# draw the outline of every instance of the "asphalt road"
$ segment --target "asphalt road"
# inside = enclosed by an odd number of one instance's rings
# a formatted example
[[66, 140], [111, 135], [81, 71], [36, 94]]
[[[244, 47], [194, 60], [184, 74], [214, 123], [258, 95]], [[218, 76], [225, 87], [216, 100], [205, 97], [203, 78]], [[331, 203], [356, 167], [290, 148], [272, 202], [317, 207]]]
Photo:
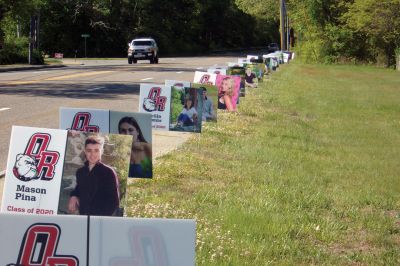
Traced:
[[98, 108], [134, 112], [138, 112], [139, 83], [163, 83], [167, 79], [183, 80], [192, 81], [196, 70], [205, 70], [209, 67], [216, 65], [225, 65], [229, 62], [237, 62], [237, 57], [220, 56], [216, 57], [166, 58], [160, 58], [160, 63], [156, 65], [149, 64], [148, 61], [141, 61], [137, 64], [128, 65], [127, 60], [88, 60], [76, 62], [72, 60], [64, 60], [68, 67], [63, 68], [4, 72], [0, 74], [0, 171], [5, 171], [12, 125], [29, 126], [49, 128], [58, 128], [59, 121], [59, 107], [75, 107]]

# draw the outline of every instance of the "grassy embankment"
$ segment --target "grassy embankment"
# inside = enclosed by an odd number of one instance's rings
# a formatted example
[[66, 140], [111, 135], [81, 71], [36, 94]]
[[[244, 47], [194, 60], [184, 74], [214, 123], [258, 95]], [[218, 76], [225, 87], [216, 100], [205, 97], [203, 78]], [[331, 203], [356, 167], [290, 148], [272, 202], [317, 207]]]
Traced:
[[263, 265], [274, 264], [305, 265], [311, 264], [340, 265], [400, 265], [400, 74], [391, 70], [353, 66], [318, 66], [291, 64], [283, 67], [258, 89], [254, 90], [242, 100], [238, 114], [219, 113], [218, 124], [207, 124], [202, 133], [178, 150], [158, 160], [153, 180], [141, 180], [130, 186], [129, 215], [135, 217], [197, 218], [197, 234], [196, 261], [198, 265]]

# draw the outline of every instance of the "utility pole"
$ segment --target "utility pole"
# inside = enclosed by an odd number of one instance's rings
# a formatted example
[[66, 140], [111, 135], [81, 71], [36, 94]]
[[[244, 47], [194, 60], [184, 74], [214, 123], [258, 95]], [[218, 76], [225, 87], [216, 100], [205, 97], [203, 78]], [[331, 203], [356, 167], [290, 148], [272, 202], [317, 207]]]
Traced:
[[290, 50], [290, 27], [289, 18], [286, 14], [286, 44], [287, 42], [286, 50]]
[[33, 48], [34, 36], [34, 16], [31, 15], [30, 18], [30, 25], [29, 40], [29, 44], [28, 59], [28, 63], [30, 64], [34, 63], [32, 61]]
[[286, 32], [286, 27], [287, 23], [286, 22], [287, 18], [286, 5], [286, 0], [280, 0], [280, 28], [281, 46], [281, 50], [287, 50], [287, 42], [286, 37], [287, 39]]
[[30, 20], [30, 25], [29, 42], [28, 64], [32, 64], [34, 63], [32, 59], [34, 48], [36, 51], [39, 47], [39, 15], [37, 14], [35, 15], [31, 15]]

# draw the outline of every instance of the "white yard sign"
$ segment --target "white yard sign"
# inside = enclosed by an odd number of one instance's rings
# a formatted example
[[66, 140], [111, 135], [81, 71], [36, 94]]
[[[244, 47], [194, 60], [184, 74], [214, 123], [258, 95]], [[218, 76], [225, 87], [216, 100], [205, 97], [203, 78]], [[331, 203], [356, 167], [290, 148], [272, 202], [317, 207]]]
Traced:
[[195, 252], [196, 224], [194, 220], [161, 219], [144, 219], [86, 216], [35, 216], [0, 214], [0, 265], [51, 265], [76, 266], [80, 265], [91, 266], [131, 266], [135, 265], [146, 266], [188, 266], [195, 265]]
[[40, 214], [57, 214], [60, 189], [60, 185], [63, 173], [64, 157], [66, 146], [67, 134], [67, 130], [46, 129], [25, 127], [13, 126], [12, 131], [6, 172], [1, 211], [11, 213]]
[[226, 73], [227, 69], [225, 68], [221, 68], [217, 67], [219, 68], [210, 68], [206, 71], [209, 73], [215, 74], [226, 75]]
[[87, 132], [98, 132], [109, 133], [109, 110], [96, 109], [78, 108], [70, 108], [60, 107], [60, 117], [59, 124], [61, 129], [66, 129]]
[[171, 88], [163, 85], [155, 84], [140, 84], [140, 91], [139, 112], [146, 113], [150, 113], [152, 116], [152, 125], [153, 129], [160, 130], [169, 130], [170, 108], [171, 92]]
[[209, 85], [216, 85], [216, 82], [217, 74], [212, 74], [212, 73], [196, 71], [195, 74], [193, 82], [196, 83], [204, 84]]

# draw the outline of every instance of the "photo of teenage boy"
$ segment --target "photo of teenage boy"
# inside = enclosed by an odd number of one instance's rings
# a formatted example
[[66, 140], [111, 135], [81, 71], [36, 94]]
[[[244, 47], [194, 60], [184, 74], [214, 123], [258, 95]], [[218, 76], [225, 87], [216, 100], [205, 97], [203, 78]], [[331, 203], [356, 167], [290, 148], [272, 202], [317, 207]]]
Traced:
[[203, 103], [203, 109], [202, 120], [205, 121], [215, 120], [215, 115], [213, 103], [207, 96], [207, 89], [204, 87], [199, 88], [202, 89]]
[[245, 77], [245, 84], [247, 87], [256, 88], [258, 84], [257, 83], [257, 78], [255, 74], [249, 66], [246, 70]]
[[190, 84], [194, 88], [200, 89], [201, 94], [200, 99], [201, 97], [203, 102], [202, 115], [202, 121], [213, 122], [217, 122], [217, 118], [218, 96], [218, 90], [217, 86], [213, 85], [207, 85], [195, 83]]
[[119, 134], [125, 135], [129, 135], [133, 136], [133, 141], [132, 146], [130, 163], [129, 172], [129, 177], [150, 178], [152, 177], [152, 145], [147, 142], [138, 123], [134, 117], [130, 117], [126, 116], [126, 117], [121, 118], [118, 124], [118, 130]]
[[68, 205], [68, 211], [72, 214], [106, 216], [111, 216], [119, 209], [119, 184], [117, 175], [113, 169], [101, 161], [103, 152], [104, 138], [96, 135], [91, 135], [85, 141], [84, 146], [85, 164], [76, 171], [76, 186], [70, 194]]

